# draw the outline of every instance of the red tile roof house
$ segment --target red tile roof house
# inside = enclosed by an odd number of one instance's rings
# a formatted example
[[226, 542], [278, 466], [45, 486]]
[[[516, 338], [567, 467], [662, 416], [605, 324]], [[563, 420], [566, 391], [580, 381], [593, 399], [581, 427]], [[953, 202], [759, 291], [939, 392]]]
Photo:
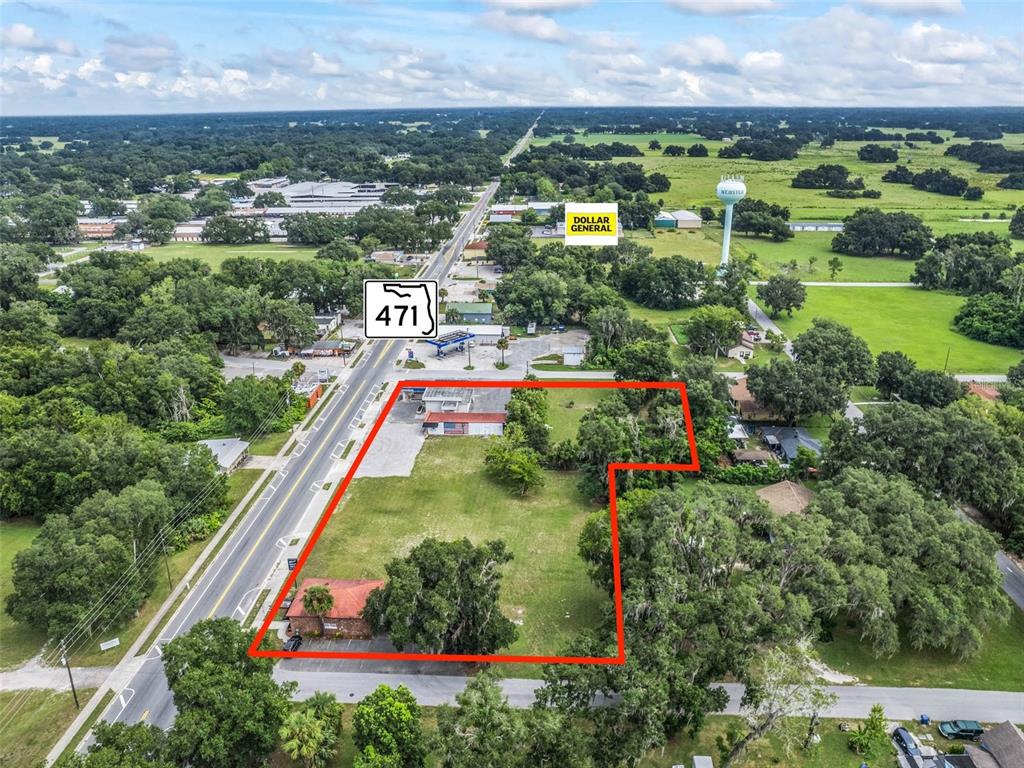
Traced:
[[[360, 616], [371, 591], [385, 585], [383, 580], [347, 580], [316, 578], [306, 578], [302, 582], [287, 612], [289, 634], [296, 633], [302, 635], [369, 639], [372, 634], [368, 623]], [[322, 617], [306, 613], [303, 603], [303, 597], [307, 589], [313, 586], [326, 586], [335, 600], [330, 611]]]

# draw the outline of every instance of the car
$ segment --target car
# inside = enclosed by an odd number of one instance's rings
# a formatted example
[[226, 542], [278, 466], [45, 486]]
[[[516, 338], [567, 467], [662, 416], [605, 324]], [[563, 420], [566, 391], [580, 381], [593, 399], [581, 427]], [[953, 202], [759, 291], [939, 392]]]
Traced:
[[297, 651], [302, 645], [302, 637], [298, 634], [294, 634], [284, 644], [283, 650], [291, 652]]
[[919, 757], [922, 755], [920, 747], [915, 737], [906, 729], [902, 727], [898, 727], [893, 731], [892, 736], [895, 743], [908, 757]]
[[976, 740], [982, 736], [984, 732], [984, 728], [976, 721], [966, 720], [954, 720], [952, 721], [943, 721], [938, 724], [938, 730], [941, 735], [948, 739], [957, 739]]

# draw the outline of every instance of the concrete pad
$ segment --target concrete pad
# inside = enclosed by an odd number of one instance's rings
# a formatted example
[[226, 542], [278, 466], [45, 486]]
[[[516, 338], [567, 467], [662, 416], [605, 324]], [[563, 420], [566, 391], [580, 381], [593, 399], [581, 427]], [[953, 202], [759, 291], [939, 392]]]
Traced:
[[421, 425], [417, 423], [412, 424], [396, 422], [389, 420], [384, 425], [371, 444], [369, 449], [357, 471], [356, 477], [410, 477], [416, 459], [425, 440]]

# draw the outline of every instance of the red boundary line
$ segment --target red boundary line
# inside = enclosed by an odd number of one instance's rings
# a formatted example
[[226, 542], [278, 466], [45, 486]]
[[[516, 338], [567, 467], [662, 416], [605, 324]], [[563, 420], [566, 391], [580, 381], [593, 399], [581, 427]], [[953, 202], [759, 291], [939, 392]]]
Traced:
[[[417, 380], [400, 380], [391, 394], [343, 480], [336, 490], [280, 592], [248, 649], [249, 656], [275, 658], [319, 658], [496, 663], [548, 663], [611, 665], [623, 665], [626, 660], [619, 543], [616, 484], [616, 472], [622, 470], [701, 471], [686, 386], [684, 382], [570, 381], [513, 381]], [[446, 654], [365, 652], [291, 651], [263, 649], [259, 647], [283, 601], [295, 583], [312, 550], [338, 505], [368, 450], [402, 391], [405, 387], [506, 388], [584, 389], [648, 389], [677, 390], [680, 395], [691, 459], [687, 464], [634, 463], [611, 463], [608, 467], [610, 524], [617, 644], [617, 655], [606, 657], [541, 656], [524, 656], [493, 654]]]

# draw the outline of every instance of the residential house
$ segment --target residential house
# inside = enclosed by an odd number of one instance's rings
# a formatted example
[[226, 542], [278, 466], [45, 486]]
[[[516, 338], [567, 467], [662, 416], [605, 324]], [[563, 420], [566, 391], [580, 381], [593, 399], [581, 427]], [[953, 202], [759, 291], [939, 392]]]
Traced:
[[1024, 733], [1013, 723], [1006, 721], [985, 732], [976, 743], [967, 745], [966, 753], [974, 763], [975, 768], [1021, 768], [1024, 764]]
[[226, 438], [224, 439], [213, 439], [197, 441], [199, 445], [203, 445], [210, 449], [217, 461], [221, 473], [228, 474], [241, 465], [249, 455], [249, 442], [234, 438]]
[[822, 450], [821, 442], [812, 437], [806, 430], [800, 427], [776, 426], [762, 426], [758, 430], [768, 448], [779, 456], [783, 461], [790, 462], [797, 457], [799, 448], [804, 447], [820, 457]]

